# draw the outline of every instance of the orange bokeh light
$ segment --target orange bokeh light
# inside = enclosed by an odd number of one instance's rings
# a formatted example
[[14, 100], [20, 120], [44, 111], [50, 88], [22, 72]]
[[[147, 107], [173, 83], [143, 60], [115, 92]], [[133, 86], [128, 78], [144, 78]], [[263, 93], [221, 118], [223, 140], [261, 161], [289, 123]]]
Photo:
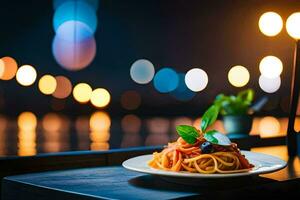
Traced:
[[0, 79], [5, 80], [9, 80], [13, 78], [16, 74], [18, 68], [17, 63], [13, 58], [9, 57], [4, 57], [2, 58], [1, 59], [2, 63], [3, 62], [1, 66], [2, 66], [3, 69], [1, 69], [1, 71], [3, 70], [2, 74], [0, 77]]
[[57, 76], [55, 77], [57, 84], [57, 86], [53, 94], [52, 95], [57, 98], [62, 99], [66, 98], [71, 94], [72, 90], [72, 85], [69, 79], [63, 76]]

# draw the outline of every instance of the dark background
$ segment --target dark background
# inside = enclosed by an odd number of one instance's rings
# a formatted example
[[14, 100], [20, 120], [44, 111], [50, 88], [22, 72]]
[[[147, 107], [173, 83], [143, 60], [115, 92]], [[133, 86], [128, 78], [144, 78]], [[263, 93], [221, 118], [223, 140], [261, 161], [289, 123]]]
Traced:
[[[64, 75], [71, 79], [73, 85], [79, 82], [88, 82], [93, 88], [100, 87], [108, 88], [112, 96], [112, 101], [107, 109], [113, 117], [128, 112], [120, 106], [120, 98], [122, 93], [127, 90], [136, 90], [142, 95], [142, 104], [134, 113], [145, 115], [199, 115], [220, 91], [229, 94], [241, 90], [230, 85], [227, 78], [227, 73], [231, 67], [238, 64], [247, 67], [250, 72], [250, 81], [246, 87], [254, 87], [257, 98], [267, 94], [258, 87], [259, 72], [258, 64], [263, 57], [271, 54], [278, 57], [282, 60], [284, 67], [281, 77], [282, 83], [280, 90], [270, 96], [271, 100], [263, 112], [273, 113], [277, 115], [286, 115], [287, 102], [290, 91], [290, 82], [294, 41], [287, 35], [285, 27], [278, 36], [272, 38], [264, 36], [258, 29], [258, 21], [263, 12], [274, 11], [280, 14], [285, 22], [288, 16], [300, 9], [300, 1], [296, 0], [165, 0], [101, 0], [97, 13], [98, 19], [98, 27], [95, 34], [97, 45], [97, 54], [92, 64], [85, 69], [77, 72], [71, 72], [63, 69], [54, 60], [51, 48], [54, 33], [52, 22], [54, 11], [52, 1], [29, 0], [25, 1], [11, 0], [1, 1], [0, 24], [0, 57], [10, 56], [16, 59], [19, 65], [32, 64], [37, 70], [39, 79], [44, 74], [49, 73], [53, 75]], [[155, 66], [156, 71], [163, 67], [170, 66], [175, 68], [179, 72], [186, 72], [193, 67], [200, 67], [207, 72], [209, 79], [208, 85], [205, 90], [197, 94], [190, 102], [180, 102], [168, 94], [161, 94], [155, 91], [152, 82], [147, 85], [139, 85], [132, 81], [129, 75], [129, 69], [134, 61], [142, 58], [149, 59]], [[14, 116], [23, 111], [29, 110], [39, 114], [51, 111], [51, 105], [53, 97], [44, 95], [39, 92], [37, 86], [37, 80], [34, 85], [30, 87], [19, 86], [15, 80], [0, 82], [1, 113]], [[71, 96], [65, 100], [60, 100], [67, 106], [61, 112], [73, 116], [85, 113], [89, 113], [96, 109], [89, 105], [79, 105]]]

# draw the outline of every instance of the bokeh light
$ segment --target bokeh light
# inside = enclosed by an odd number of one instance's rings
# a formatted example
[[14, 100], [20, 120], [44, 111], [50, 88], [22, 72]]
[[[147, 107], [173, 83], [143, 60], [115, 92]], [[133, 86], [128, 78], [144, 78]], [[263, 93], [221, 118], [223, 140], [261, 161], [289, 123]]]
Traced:
[[238, 65], [236, 66], [234, 66], [229, 70], [228, 75], [228, 79], [231, 84], [236, 87], [242, 87], [246, 85], [249, 81], [250, 79], [250, 75], [249, 71], [245, 67]]
[[196, 92], [198, 92], [204, 90], [208, 83], [208, 78], [207, 73], [203, 70], [198, 68], [194, 68], [190, 70], [189, 70], [185, 76], [185, 82], [188, 88], [193, 91]]
[[281, 83], [281, 79], [282, 78], [278, 77], [271, 79], [266, 77], [262, 75], [259, 78], [259, 85], [262, 90], [268, 93], [273, 93], [280, 89]]
[[44, 94], [48, 95], [52, 94], [55, 90], [57, 85], [56, 80], [53, 76], [49, 75], [44, 75], [44, 76], [40, 78], [38, 85], [40, 91]]
[[2, 77], [4, 73], [5, 69], [5, 65], [3, 61], [2, 60], [1, 58], [0, 61], [0, 77]]
[[97, 27], [97, 18], [96, 13], [92, 6], [91, 6], [87, 3], [83, 1], [80, 1], [76, 0], [74, 1], [70, 1], [63, 3], [59, 5], [56, 10], [53, 19], [53, 23], [54, 29], [57, 33], [59, 28], [64, 22], [72, 20], [79, 21], [87, 25], [92, 31], [94, 33]]
[[61, 118], [58, 114], [54, 113], [49, 113], [45, 115], [42, 120], [42, 126], [45, 131], [49, 132], [53, 132], [60, 131], [62, 128], [62, 122]]
[[37, 76], [37, 72], [36, 71], [32, 66], [28, 65], [22, 65], [18, 70], [16, 74], [16, 79], [19, 84], [24, 86], [28, 86], [32, 85], [35, 81]]
[[94, 105], [96, 107], [101, 108], [107, 106], [109, 103], [111, 98], [110, 94], [106, 89], [102, 88], [98, 88], [94, 90], [93, 89], [90, 100], [93, 106]]
[[170, 120], [166, 119], [167, 118], [156, 117], [155, 118], [149, 119], [148, 119], [146, 123], [148, 130], [149, 133], [152, 134], [163, 134], [161, 135], [168, 133], [170, 128]]
[[90, 126], [90, 130], [95, 132], [108, 131], [109, 131], [111, 124], [111, 120], [109, 116], [106, 112], [98, 111], [94, 113], [93, 113], [90, 118], [89, 124]]
[[[96, 11], [98, 8], [99, 4], [99, 0], [75, 0], [78, 1], [82, 1], [88, 4]], [[60, 5], [62, 5], [64, 3], [71, 1], [75, 1], [73, 0], [53, 0], [53, 6], [55, 11]]]
[[141, 123], [142, 125], [141, 119], [135, 115], [131, 114], [127, 114], [129, 115], [124, 116], [121, 121], [121, 126], [124, 133], [127, 133], [134, 134], [139, 132], [141, 128]]
[[179, 79], [177, 73], [173, 69], [169, 68], [162, 68], [155, 74], [154, 79], [154, 86], [156, 90], [162, 93], [167, 93], [172, 91], [176, 89], [178, 85], [179, 81]]
[[37, 152], [36, 147], [36, 131], [34, 130], [19, 130], [18, 133], [18, 155], [21, 156], [31, 156], [36, 155]]
[[139, 84], [146, 84], [150, 82], [153, 78], [155, 73], [155, 69], [153, 64], [148, 60], [144, 59], [140, 59], [140, 60], [135, 61], [132, 65], [130, 69], [130, 75], [133, 81], [134, 81]]
[[286, 22], [286, 28], [289, 35], [295, 39], [300, 39], [300, 12], [296, 12], [289, 16]]
[[266, 137], [275, 136], [279, 134], [280, 128], [280, 124], [278, 120], [274, 117], [268, 116], [263, 118], [262, 118], [260, 122], [259, 123], [259, 130], [261, 137]]
[[124, 109], [129, 110], [134, 110], [138, 108], [140, 106], [141, 102], [141, 97], [139, 93], [135, 91], [131, 90], [133, 91], [127, 91], [122, 94], [121, 99], [121, 104]]
[[73, 96], [75, 100], [81, 103], [87, 103], [90, 99], [92, 92], [92, 88], [86, 83], [80, 83], [76, 85], [73, 90]]
[[18, 117], [18, 119], [17, 121], [19, 129], [25, 131], [31, 131], [36, 129], [37, 123], [37, 119], [35, 115], [31, 112], [25, 112], [21, 113]]
[[53, 94], [52, 95], [57, 98], [62, 99], [66, 98], [67, 97], [71, 94], [72, 90], [72, 85], [69, 79], [63, 76], [57, 76], [55, 77], [57, 84], [57, 86]]
[[268, 36], [274, 36], [278, 34], [282, 29], [283, 25], [283, 23], [282, 19], [280, 15], [274, 12], [266, 12], [260, 17], [259, 22], [259, 28], [262, 33]]
[[81, 22], [77, 21], [68, 21], [60, 26], [55, 37], [53, 41], [52, 48], [53, 53], [54, 57], [59, 64], [63, 67], [68, 70], [75, 71], [80, 70], [86, 67], [91, 63], [94, 58], [96, 54], [96, 42], [94, 37], [91, 31], [88, 26]]
[[51, 108], [55, 111], [60, 111], [64, 109], [65, 107], [66, 102], [65, 99], [52, 98], [51, 101]]
[[16, 74], [18, 67], [17, 63], [14, 58], [8, 57], [7, 56], [0, 59], [0, 68], [1, 74], [0, 79], [5, 80], [9, 80], [13, 78]]
[[280, 59], [274, 56], [265, 56], [261, 61], [259, 65], [259, 69], [262, 75], [268, 78], [274, 78], [278, 77], [282, 73], [283, 67], [283, 65]]
[[184, 101], [188, 101], [192, 99], [195, 95], [195, 93], [188, 88], [185, 82], [185, 74], [181, 73], [178, 74], [179, 82], [177, 87], [173, 92], [172, 90], [171, 95], [175, 97], [177, 100]]

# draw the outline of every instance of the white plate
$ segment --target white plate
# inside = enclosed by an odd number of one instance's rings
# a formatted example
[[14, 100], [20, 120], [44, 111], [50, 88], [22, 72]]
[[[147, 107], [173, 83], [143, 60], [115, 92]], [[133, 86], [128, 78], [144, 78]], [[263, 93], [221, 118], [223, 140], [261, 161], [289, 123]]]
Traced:
[[218, 178], [235, 177], [262, 174], [273, 172], [283, 168], [288, 164], [284, 160], [280, 159], [280, 158], [265, 154], [252, 152], [248, 151], [242, 151], [242, 155], [243, 153], [252, 165], [254, 165], [254, 168], [248, 172], [237, 173], [223, 174], [205, 174], [185, 172], [176, 172], [154, 169], [148, 166], [147, 162], [152, 159], [152, 155], [145, 155], [132, 158], [127, 160], [122, 163], [123, 167], [130, 170], [144, 173], [148, 174], [157, 175], [165, 177], [184, 178], [195, 178], [193, 179], [202, 178]]

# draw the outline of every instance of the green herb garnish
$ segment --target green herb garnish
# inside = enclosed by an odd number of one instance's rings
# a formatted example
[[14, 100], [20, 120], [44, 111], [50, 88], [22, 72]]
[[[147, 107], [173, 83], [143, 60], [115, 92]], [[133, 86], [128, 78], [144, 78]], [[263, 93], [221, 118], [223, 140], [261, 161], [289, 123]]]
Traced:
[[181, 137], [188, 143], [190, 144], [194, 144], [199, 136], [199, 134], [197, 130], [197, 129], [192, 126], [186, 125], [180, 125], [176, 127], [176, 130]]
[[[204, 137], [207, 141], [212, 143], [215, 144], [222, 145], [226, 146], [231, 144], [231, 142], [228, 137], [221, 133], [215, 130], [211, 130], [206, 132], [207, 127], [209, 126], [215, 122], [218, 116], [220, 108], [218, 105], [212, 105], [204, 114], [202, 118], [201, 127], [202, 132], [205, 132]], [[187, 125], [180, 125], [176, 127], [176, 130], [181, 137], [189, 144], [193, 144], [198, 140], [196, 139], [200, 136], [198, 131], [195, 127]]]
[[205, 132], [206, 128], [215, 122], [218, 116], [219, 112], [219, 106], [215, 105], [213, 105], [209, 107], [209, 108], [204, 114], [201, 121], [201, 127], [200, 125], [202, 132]]

